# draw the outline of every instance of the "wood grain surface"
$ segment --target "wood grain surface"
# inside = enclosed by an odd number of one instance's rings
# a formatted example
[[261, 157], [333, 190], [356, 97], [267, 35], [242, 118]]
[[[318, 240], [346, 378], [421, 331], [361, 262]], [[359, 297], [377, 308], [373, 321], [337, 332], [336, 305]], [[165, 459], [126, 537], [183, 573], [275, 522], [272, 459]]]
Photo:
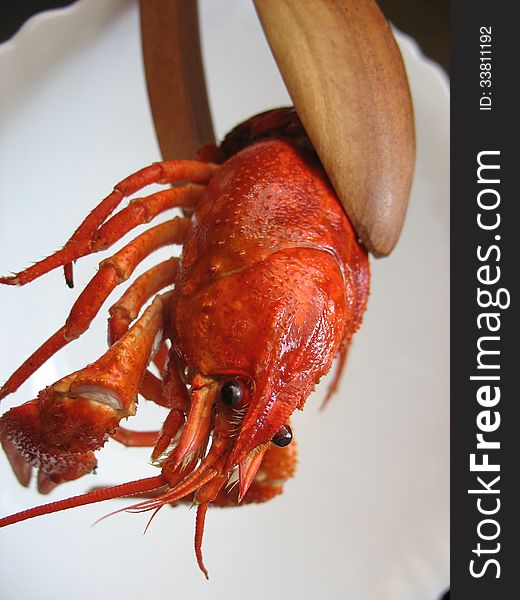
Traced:
[[192, 0], [140, 0], [142, 47], [148, 92], [155, 128], [163, 159], [193, 159], [202, 144], [214, 142], [214, 135], [206, 88], [200, 45], [197, 2]]
[[301, 3], [290, 0], [255, 0], [255, 5], [274, 56], [303, 124], [315, 147], [337, 193], [361, 240], [375, 256], [389, 255], [398, 240], [405, 216], [412, 179], [415, 156], [414, 120], [409, 89], [401, 56], [389, 26], [373, 0], [307, 0]]

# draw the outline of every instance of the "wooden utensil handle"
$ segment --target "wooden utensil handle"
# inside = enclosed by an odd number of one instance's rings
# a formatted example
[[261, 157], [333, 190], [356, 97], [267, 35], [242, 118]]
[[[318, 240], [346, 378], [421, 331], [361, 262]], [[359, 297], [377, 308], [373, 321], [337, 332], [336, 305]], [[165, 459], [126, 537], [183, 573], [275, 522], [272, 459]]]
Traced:
[[200, 45], [197, 2], [193, 0], [140, 0], [142, 45], [148, 92], [156, 132], [163, 159], [192, 159], [203, 144], [214, 142], [214, 134], [207, 94]]

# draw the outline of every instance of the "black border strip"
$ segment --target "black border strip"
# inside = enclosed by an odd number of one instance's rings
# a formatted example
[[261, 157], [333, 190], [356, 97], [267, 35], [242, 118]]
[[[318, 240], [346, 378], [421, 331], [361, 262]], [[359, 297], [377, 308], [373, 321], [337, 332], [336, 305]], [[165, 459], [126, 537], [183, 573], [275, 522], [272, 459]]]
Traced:
[[[514, 376], [519, 369], [515, 339], [520, 333], [516, 309], [519, 271], [518, 262], [516, 211], [519, 196], [516, 183], [519, 171], [517, 142], [519, 129], [513, 84], [518, 71], [516, 58], [519, 54], [516, 43], [519, 33], [513, 10], [516, 3], [453, 0], [452, 7], [451, 217], [452, 265], [451, 284], [452, 304], [451, 387], [452, 399], [451, 448], [452, 462], [452, 597], [456, 600], [498, 600], [517, 597], [516, 580], [520, 573], [518, 563], [519, 503], [518, 468], [520, 433], [519, 395]], [[499, 166], [495, 169], [483, 167], [479, 173], [479, 154], [481, 164]], [[471, 454], [476, 465], [471, 471]], [[486, 459], [494, 470], [485, 468]], [[497, 305], [484, 306], [491, 301]]]

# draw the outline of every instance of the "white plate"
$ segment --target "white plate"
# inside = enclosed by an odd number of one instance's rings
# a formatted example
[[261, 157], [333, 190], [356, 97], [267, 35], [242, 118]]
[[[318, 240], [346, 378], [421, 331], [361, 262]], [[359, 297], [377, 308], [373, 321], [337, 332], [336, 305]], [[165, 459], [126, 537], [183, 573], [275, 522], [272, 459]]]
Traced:
[[[207, 584], [195, 565], [192, 541], [195, 513], [182, 507], [160, 512], [146, 536], [140, 535], [148, 516], [119, 514], [90, 529], [93, 520], [124, 503], [120, 501], [82, 508], [19, 524], [0, 533], [0, 581], [4, 598], [105, 598], [129, 600], [148, 597], [265, 599], [276, 596], [287, 598], [434, 600], [448, 583], [449, 438], [448, 434], [449, 292], [448, 99], [446, 82], [408, 40], [400, 37], [416, 107], [418, 156], [413, 194], [402, 240], [391, 258], [373, 262], [372, 293], [363, 326], [357, 336], [339, 394], [322, 414], [317, 411], [325, 389], [322, 385], [295, 422], [301, 457], [297, 477], [287, 485], [284, 495], [265, 505], [209, 512], [204, 549], [211, 580]], [[148, 107], [141, 64], [137, 5], [131, 0], [82, 0], [68, 9], [50, 12], [31, 19], [12, 41], [0, 47], [1, 126], [0, 149], [0, 274], [20, 269], [61, 245], [84, 215], [124, 175], [159, 158]], [[212, 105], [219, 136], [248, 115], [289, 102], [250, 3], [202, 0], [202, 30]], [[0, 288], [2, 345], [0, 357], [1, 379], [6, 378], [32, 350], [61, 325], [73, 300], [92, 275], [99, 256], [80, 261], [76, 268], [76, 290], [66, 289], [59, 270], [24, 288]], [[105, 319], [101, 315], [90, 332], [55, 357], [2, 406], [6, 409], [33, 397], [46, 384], [94, 359], [104, 349]], [[144, 450], [125, 449], [113, 442], [99, 454], [100, 466], [97, 477], [66, 484], [53, 493], [51, 500], [79, 493], [93, 485], [116, 483], [155, 473]], [[5, 515], [48, 500], [32, 491], [19, 487], [4, 457], [1, 461], [0, 514]], [[163, 413], [143, 406], [137, 421], [142, 429], [152, 426]]]

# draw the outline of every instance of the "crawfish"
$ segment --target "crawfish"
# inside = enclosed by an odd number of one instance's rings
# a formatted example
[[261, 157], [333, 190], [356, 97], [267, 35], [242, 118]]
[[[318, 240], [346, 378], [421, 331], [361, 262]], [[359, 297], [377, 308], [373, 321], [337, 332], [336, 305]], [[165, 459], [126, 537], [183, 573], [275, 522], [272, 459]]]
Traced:
[[[289, 422], [292, 412], [303, 407], [308, 396], [339, 354], [339, 367], [329, 395], [337, 383], [351, 338], [361, 322], [368, 295], [369, 269], [367, 255], [340, 204], [293, 109], [277, 109], [252, 118], [230, 132], [220, 147], [203, 146], [196, 161], [167, 161], [149, 166], [123, 180], [87, 217], [61, 250], [14, 276], [0, 278], [2, 284], [23, 285], [62, 265], [69, 285], [73, 283], [72, 263], [82, 256], [108, 248], [130, 230], [171, 208], [181, 208], [189, 212], [148, 229], [111, 257], [101, 261], [99, 270], [77, 299], [64, 326], [51, 336], [2, 386], [0, 398], [14, 391], [47, 359], [85, 331], [114, 287], [129, 278], [141, 260], [161, 246], [183, 244], [182, 254], [154, 266], [136, 279], [109, 311], [109, 349], [99, 360], [43, 389], [36, 398], [8, 411], [0, 420], [0, 439], [19, 482], [28, 485], [33, 469], [37, 469], [38, 490], [46, 494], [58, 484], [89, 474], [97, 464], [94, 454], [111, 437], [128, 446], [152, 446], [152, 460], [161, 468], [160, 475], [94, 491], [0, 519], [0, 526], [79, 505], [135, 494], [145, 496], [133, 508], [156, 511], [167, 503], [191, 502], [198, 506], [195, 537], [197, 562], [206, 575], [201, 549], [205, 515], [209, 505], [223, 506], [266, 501], [280, 493], [295, 469], [296, 454]], [[158, 432], [138, 432], [122, 428], [120, 421], [135, 414], [138, 394], [169, 411]], [[180, 184], [135, 200], [110, 217], [121, 201], [151, 183]], [[161, 378], [148, 369], [151, 359], [161, 368]]]

